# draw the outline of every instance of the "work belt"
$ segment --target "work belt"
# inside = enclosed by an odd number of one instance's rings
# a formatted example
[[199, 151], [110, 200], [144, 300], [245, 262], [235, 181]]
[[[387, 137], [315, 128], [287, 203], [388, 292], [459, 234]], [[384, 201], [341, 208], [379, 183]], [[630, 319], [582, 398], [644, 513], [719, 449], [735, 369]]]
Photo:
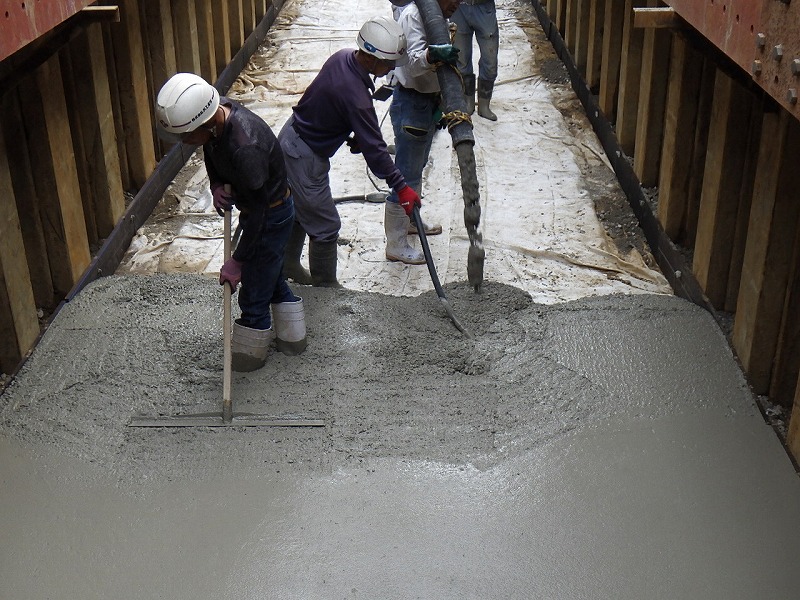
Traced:
[[282, 205], [289, 197], [291, 195], [291, 191], [288, 187], [283, 197], [278, 200], [275, 201], [268, 205], [269, 208], [275, 208]]
[[436, 99], [440, 96], [440, 92], [431, 92], [429, 93], [421, 92], [415, 89], [406, 87], [398, 82], [396, 85], [403, 90], [405, 90], [422, 96], [431, 98]]

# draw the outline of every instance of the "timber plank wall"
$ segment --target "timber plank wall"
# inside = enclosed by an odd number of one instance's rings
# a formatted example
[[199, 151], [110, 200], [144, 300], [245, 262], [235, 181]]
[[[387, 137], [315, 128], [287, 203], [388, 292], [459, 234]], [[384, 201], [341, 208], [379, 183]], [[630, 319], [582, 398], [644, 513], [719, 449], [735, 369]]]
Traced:
[[17, 36], [3, 37], [0, 67], [0, 371], [13, 376], [37, 342], [47, 321], [89, 281], [114, 271], [136, 230], [145, 222], [166, 187], [195, 148], [179, 146], [165, 147], [155, 134], [153, 108], [156, 91], [173, 74], [182, 70], [198, 73], [225, 93], [273, 22], [284, 0], [121, 0], [110, 5], [53, 3], [51, 12], [25, 13], [25, 4], [6, 4], [0, 14], [3, 31], [31, 25]]
[[[638, 189], [627, 195], [647, 234], [647, 218], [653, 221], [648, 241], [676, 292], [710, 309], [718, 318], [722, 312], [733, 317], [731, 343], [754, 391], [791, 412], [786, 444], [796, 461], [800, 461], [800, 187], [797, 183], [800, 154], [800, 107], [796, 104], [800, 78], [800, 5], [776, 0], [747, 0], [739, 15], [736, 0], [541, 0], [531, 0], [544, 28], [571, 73], [572, 81], [621, 181], [630, 173]], [[657, 209], [645, 209], [641, 187], [658, 189]], [[707, 27], [698, 32], [688, 21]], [[679, 272], [684, 264], [692, 277]]]

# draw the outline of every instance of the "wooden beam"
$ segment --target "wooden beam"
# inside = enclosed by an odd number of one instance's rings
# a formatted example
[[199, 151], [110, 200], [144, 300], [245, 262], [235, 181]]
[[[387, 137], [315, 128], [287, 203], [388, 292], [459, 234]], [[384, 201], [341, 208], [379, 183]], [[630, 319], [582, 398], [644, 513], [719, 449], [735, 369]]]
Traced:
[[171, 5], [173, 21], [173, 33], [175, 41], [176, 55], [176, 65], [179, 72], [187, 72], [201, 75], [201, 67], [199, 53], [198, 30], [195, 0], [172, 0]]
[[743, 147], [744, 158], [735, 229], [732, 245], [728, 284], [724, 307], [725, 312], [735, 313], [748, 230], [753, 191], [754, 187], [759, 149], [761, 141], [761, 129], [763, 121], [764, 104], [761, 96], [754, 96], [749, 117], [742, 122], [742, 127], [748, 127], [747, 141]]
[[712, 305], [719, 309], [723, 308], [725, 301], [744, 162], [745, 158], [742, 150], [746, 145], [748, 127], [744, 126], [750, 113], [751, 95], [739, 84], [719, 70], [716, 78], [703, 185], [693, 265], [693, 269], [698, 281]]
[[800, 381], [798, 381], [794, 399], [793, 407], [790, 418], [787, 437], [787, 447], [797, 463], [800, 463]]
[[147, 81], [140, 19], [136, 0], [120, 0], [122, 23], [110, 26], [111, 37], [113, 41], [113, 51], [116, 82], [120, 107], [122, 128], [116, 131], [124, 140], [130, 184], [138, 190], [142, 187], [155, 167], [155, 150], [153, 136], [152, 100], [147, 86], [141, 84]]
[[800, 155], [800, 123], [782, 109], [778, 114], [765, 113], [752, 204], [733, 333], [733, 344], [756, 394], [767, 394], [769, 386], [789, 280], [789, 263], [793, 253], [800, 208], [797, 198], [795, 179], [797, 170], [796, 157]]
[[231, 56], [235, 56], [244, 43], [245, 38], [244, 34], [243, 9], [242, 0], [228, 0], [229, 14], [230, 38], [230, 46]]
[[588, 46], [592, 41], [589, 35], [589, 30], [590, 8], [587, 2], [583, 1], [578, 1], [576, 11], [574, 60], [578, 70], [586, 80], [586, 69], [588, 54]]
[[795, 391], [800, 383], [800, 230], [800, 222], [795, 233], [794, 248], [789, 269], [789, 282], [784, 307], [773, 373], [770, 386], [769, 395], [772, 402], [791, 409]]
[[151, 0], [143, 3], [145, 14], [144, 28], [147, 32], [148, 48], [148, 56], [152, 80], [151, 96], [155, 97], [155, 94], [168, 79], [177, 72], [177, 68], [174, 33], [172, 26], [173, 20], [170, 0]]
[[625, 0], [606, 0], [603, 27], [604, 31], [602, 51], [602, 61], [600, 84], [600, 91], [598, 101], [600, 108], [608, 120], [612, 122], [616, 121], [616, 109], [618, 101], [618, 97], [621, 57], [622, 53], [622, 37], [624, 17]]
[[39, 203], [34, 184], [33, 168], [30, 157], [19, 96], [19, 89], [0, 96], [0, 127], [3, 131], [6, 148], [14, 148], [14, 152], [7, 153], [6, 157], [9, 167], [13, 187], [9, 189], [9, 197], [15, 197], [17, 202], [16, 209], [21, 228], [25, 255], [29, 270], [36, 306], [48, 309], [54, 308], [60, 299], [56, 300], [52, 276], [50, 270], [43, 227], [40, 216]]
[[26, 257], [23, 251], [23, 239], [14, 196], [7, 148], [0, 133], [0, 189], [4, 191], [0, 199], [0, 369], [6, 373], [12, 373], [24, 355], [33, 345], [39, 333], [38, 319]]
[[577, 13], [580, 0], [567, 0], [566, 3], [564, 40], [567, 47], [572, 56], [574, 57], [576, 48], [577, 28]]
[[689, 179], [689, 188], [686, 217], [681, 238], [686, 247], [693, 248], [695, 243], [703, 188], [709, 134], [717, 70], [713, 60], [707, 57], [702, 57], [702, 63], [703, 67], [702, 71], [698, 105], [698, 114], [697, 125], [694, 136], [692, 158]]
[[84, 36], [77, 38], [71, 48], [74, 82], [79, 100], [74, 111], [79, 114], [84, 153], [81, 158], [88, 170], [87, 190], [99, 237], [103, 238], [109, 235], [125, 210], [125, 204], [116, 145], [111, 97], [101, 29], [99, 25], [89, 27]]
[[645, 32], [642, 51], [642, 63], [637, 121], [634, 162], [634, 170], [643, 186], [652, 187], [658, 184], [660, 153], [664, 130], [664, 120], [671, 42], [672, 34], [667, 31], [650, 29]]
[[40, 216], [44, 231], [50, 270], [56, 294], [63, 297], [67, 294], [89, 264], [90, 257], [81, 196], [58, 56], [54, 56], [21, 85], [20, 91], [25, 100], [22, 105], [37, 197], [40, 203]]
[[195, 0], [197, 14], [196, 14], [198, 38], [200, 70], [200, 74], [209, 82], [213, 84], [216, 81], [218, 72], [215, 53], [214, 30], [214, 24], [212, 16], [211, 0]]
[[231, 61], [231, 28], [229, 20], [229, 9], [228, 4], [229, 0], [211, 0], [212, 15], [214, 26], [214, 40], [216, 64], [218, 73], [222, 71]]
[[255, 27], [255, 9], [254, 0], [242, 0], [243, 28], [243, 33], [245, 39], [252, 33]]
[[659, 178], [658, 218], [666, 234], [674, 241], [678, 242], [682, 234], [689, 201], [689, 186], [694, 137], [698, 115], [699, 90], [701, 85], [702, 59], [683, 37], [675, 36], [672, 46], [669, 68], [667, 96], [665, 108], [664, 131]]
[[603, 28], [605, 11], [606, 0], [596, 0], [590, 4], [587, 50], [586, 69], [585, 80], [590, 89], [597, 95], [600, 85], [600, 79], [602, 68], [602, 60], [603, 40], [606, 33]]
[[634, 9], [634, 27], [639, 28], [680, 28], [686, 24], [681, 17], [677, 14], [673, 8], [667, 7], [639, 7]]
[[646, 0], [626, 0], [625, 5], [622, 45], [622, 54], [620, 71], [619, 95], [616, 116], [616, 134], [621, 147], [628, 156], [634, 156], [635, 150], [637, 119], [638, 112], [642, 54], [644, 39], [644, 30], [632, 28], [633, 7], [645, 5]]

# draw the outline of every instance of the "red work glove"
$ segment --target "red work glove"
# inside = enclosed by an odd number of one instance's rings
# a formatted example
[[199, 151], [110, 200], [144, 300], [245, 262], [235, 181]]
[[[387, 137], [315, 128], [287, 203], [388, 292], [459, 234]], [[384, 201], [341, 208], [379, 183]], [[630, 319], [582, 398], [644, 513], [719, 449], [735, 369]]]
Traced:
[[421, 207], [421, 200], [419, 196], [410, 186], [407, 185], [396, 192], [399, 200], [399, 203], [409, 217], [412, 215], [414, 205]]
[[220, 217], [224, 216], [224, 211], [230, 211], [233, 207], [233, 195], [225, 190], [225, 185], [221, 183], [217, 183], [211, 186], [213, 201], [213, 205]]
[[231, 292], [234, 292], [241, 280], [242, 272], [242, 263], [232, 258], [230, 258], [225, 262], [220, 270], [220, 285], [224, 285], [225, 283], [229, 283], [231, 287]]

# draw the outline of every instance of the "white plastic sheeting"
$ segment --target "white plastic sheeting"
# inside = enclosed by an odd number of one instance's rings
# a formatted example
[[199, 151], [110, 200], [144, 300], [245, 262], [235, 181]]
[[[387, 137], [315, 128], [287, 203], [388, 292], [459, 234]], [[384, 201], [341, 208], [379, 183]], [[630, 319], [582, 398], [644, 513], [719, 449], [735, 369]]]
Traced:
[[[611, 293], [672, 293], [662, 274], [649, 268], [635, 250], [623, 257], [598, 221], [591, 197], [582, 182], [581, 162], [608, 166], [603, 151], [587, 120], [578, 140], [556, 107], [554, 96], [540, 75], [536, 51], [528, 35], [539, 27], [529, 3], [522, 0], [497, 0], [500, 35], [499, 74], [492, 105], [500, 120], [491, 122], [474, 115], [475, 152], [482, 210], [481, 228], [486, 252], [484, 279], [513, 285], [528, 291], [536, 302], [552, 303]], [[277, 134], [304, 91], [328, 56], [340, 48], [353, 47], [360, 25], [371, 16], [392, 14], [389, 0], [291, 0], [286, 2], [267, 39], [228, 93], [262, 116]], [[169, 216], [153, 217], [136, 235], [118, 273], [193, 272], [216, 274], [222, 262], [221, 221], [214, 212], [202, 160], [196, 155], [186, 166], [162, 202], [173, 202]], [[343, 223], [339, 249], [339, 279], [346, 288], [398, 295], [415, 295], [433, 288], [427, 268], [387, 262], [384, 257], [383, 204], [351, 201], [338, 204]], [[466, 281], [468, 240], [464, 222], [459, 168], [448, 132], [437, 132], [423, 182], [423, 219], [444, 225], [444, 235], [428, 237], [440, 282]], [[359, 196], [387, 188], [368, 171], [362, 155], [351, 155], [345, 145], [332, 160], [331, 185], [335, 198]], [[394, 141], [388, 113], [389, 102], [375, 102], [387, 143]]]

